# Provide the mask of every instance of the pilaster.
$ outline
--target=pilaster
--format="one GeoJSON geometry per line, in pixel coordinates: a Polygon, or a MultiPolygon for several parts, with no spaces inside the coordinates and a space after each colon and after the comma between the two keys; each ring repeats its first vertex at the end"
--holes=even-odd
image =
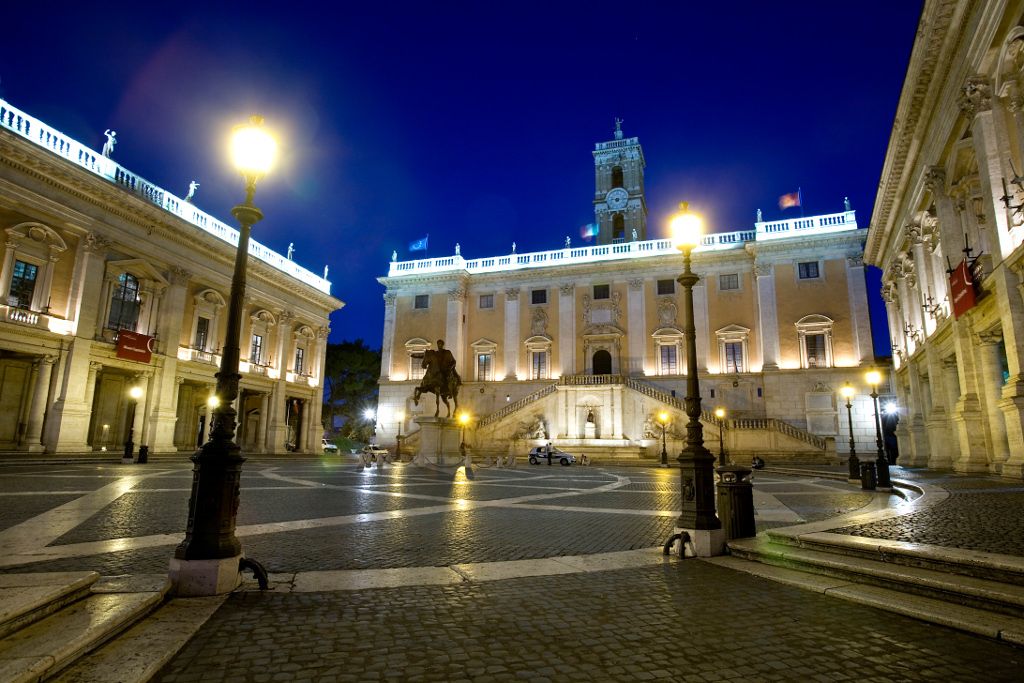
{"type": "Polygon", "coordinates": [[[382,346],[381,377],[384,379],[390,379],[392,371],[393,348],[394,340],[396,316],[396,305],[397,295],[393,292],[385,292],[383,296],[385,303],[385,309],[384,328],[382,346]]]}
{"type": "Polygon", "coordinates": [[[453,355],[457,368],[464,368],[465,348],[465,305],[467,294],[464,285],[448,290],[445,336],[445,346],[453,355]]]}
{"type": "Polygon", "coordinates": [[[575,287],[572,283],[567,283],[559,286],[559,309],[558,332],[559,356],[561,368],[561,374],[576,374],[576,337],[575,287]]]}
{"type": "Polygon", "coordinates": [[[627,318],[628,322],[627,339],[628,349],[627,372],[632,376],[642,375],[645,364],[645,352],[646,345],[644,280],[640,278],[629,279],[629,286],[627,302],[628,312],[627,318]]]}
{"type": "Polygon", "coordinates": [[[520,299],[520,289],[515,287],[505,289],[504,363],[505,367],[505,379],[514,380],[518,378],[518,368],[520,315],[519,311],[520,299]]]}
{"type": "Polygon", "coordinates": [[[778,370],[779,354],[779,343],[776,299],[774,277],[774,267],[770,264],[759,263],[754,265],[754,272],[757,284],[758,313],[760,346],[762,351],[762,370],[778,370]]]}

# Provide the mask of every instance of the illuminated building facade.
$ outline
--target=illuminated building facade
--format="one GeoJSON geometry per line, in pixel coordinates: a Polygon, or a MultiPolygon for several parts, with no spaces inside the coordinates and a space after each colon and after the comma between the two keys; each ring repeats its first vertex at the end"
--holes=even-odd
{"type": "MultiPolygon", "coordinates": [[[[226,323],[226,310],[238,231],[0,99],[0,227],[5,231],[0,299],[0,450],[73,454],[122,448],[129,430],[128,418],[134,412],[134,443],[154,453],[192,452],[204,437],[226,323]],[[132,411],[128,394],[131,387],[141,387],[142,395],[132,411]]],[[[330,312],[343,305],[330,295],[330,283],[255,241],[251,243],[242,337],[241,394],[238,400],[239,440],[245,452],[320,451],[321,380],[330,312]]]]}
{"type": "Polygon", "coordinates": [[[968,472],[988,472],[1016,478],[1024,477],[1024,300],[1024,179],[1019,177],[1024,165],[1024,2],[968,3],[928,0],[925,4],[891,135],[865,253],[868,262],[881,268],[902,415],[897,439],[908,464],[968,472]]]}
{"type": "MultiPolygon", "coordinates": [[[[416,355],[442,338],[455,357],[464,383],[459,401],[476,417],[474,435],[477,448],[501,451],[517,439],[549,439],[563,448],[620,458],[649,456],[660,449],[661,433],[653,415],[666,406],[674,416],[669,435],[682,435],[686,371],[681,287],[676,281],[683,260],[667,239],[648,239],[643,154],[638,138],[624,138],[617,124],[614,139],[595,145],[595,245],[468,259],[461,255],[391,263],[388,275],[379,279],[386,289],[378,436],[385,441],[417,429],[412,419],[419,413],[433,414],[433,396],[415,407],[409,397],[423,371],[416,355]]],[[[728,412],[726,447],[736,455],[760,452],[807,460],[834,460],[836,440],[847,451],[846,415],[838,413],[836,391],[847,379],[857,383],[874,360],[862,257],[865,231],[858,229],[853,209],[833,214],[754,223],[749,229],[706,235],[694,255],[694,270],[703,278],[695,290],[696,343],[705,411],[723,405],[728,412]]],[[[873,450],[874,430],[866,400],[857,400],[855,436],[865,450],[873,450]]],[[[717,439],[718,424],[706,414],[709,438],[717,439]]]]}

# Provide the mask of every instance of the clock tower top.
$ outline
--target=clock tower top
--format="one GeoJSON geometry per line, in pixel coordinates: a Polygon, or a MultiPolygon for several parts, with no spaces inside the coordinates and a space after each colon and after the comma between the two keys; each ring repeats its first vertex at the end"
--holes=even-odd
{"type": "Polygon", "coordinates": [[[645,161],[638,137],[624,137],[621,118],[615,118],[614,140],[596,143],[593,155],[595,167],[595,189],[594,202],[595,220],[598,227],[597,244],[607,244],[646,239],[646,224],[647,210],[644,192],[644,175],[645,161]]]}

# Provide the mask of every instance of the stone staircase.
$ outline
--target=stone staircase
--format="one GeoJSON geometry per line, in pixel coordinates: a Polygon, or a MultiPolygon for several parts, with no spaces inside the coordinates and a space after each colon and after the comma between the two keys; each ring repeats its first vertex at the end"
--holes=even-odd
{"type": "Polygon", "coordinates": [[[1024,558],[821,532],[800,533],[800,526],[770,530],[758,537],[729,541],[730,556],[708,559],[713,563],[787,584],[960,630],[1024,646],[1024,558]]]}
{"type": "MultiPolygon", "coordinates": [[[[149,679],[134,676],[123,664],[98,672],[87,665],[87,656],[138,622],[161,606],[170,587],[167,577],[163,575],[101,578],[96,572],[63,572],[59,573],[17,574],[0,575],[0,682],[16,683],[50,680],[80,681],[95,680],[135,681],[149,679]]],[[[147,637],[148,644],[136,643],[135,659],[160,650],[159,638],[147,637]]],[[[157,662],[156,668],[149,666],[151,677],[164,662],[157,662]]]]}

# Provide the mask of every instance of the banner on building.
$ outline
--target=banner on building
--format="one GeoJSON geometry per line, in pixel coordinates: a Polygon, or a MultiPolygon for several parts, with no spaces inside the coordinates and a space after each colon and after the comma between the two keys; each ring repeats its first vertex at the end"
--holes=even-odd
{"type": "Polygon", "coordinates": [[[118,332],[116,348],[116,355],[118,358],[146,363],[150,363],[153,350],[153,337],[123,329],[118,332]]]}
{"type": "Polygon", "coordinates": [[[974,281],[970,266],[965,258],[950,274],[950,290],[954,315],[958,319],[975,305],[977,297],[974,281]]]}

